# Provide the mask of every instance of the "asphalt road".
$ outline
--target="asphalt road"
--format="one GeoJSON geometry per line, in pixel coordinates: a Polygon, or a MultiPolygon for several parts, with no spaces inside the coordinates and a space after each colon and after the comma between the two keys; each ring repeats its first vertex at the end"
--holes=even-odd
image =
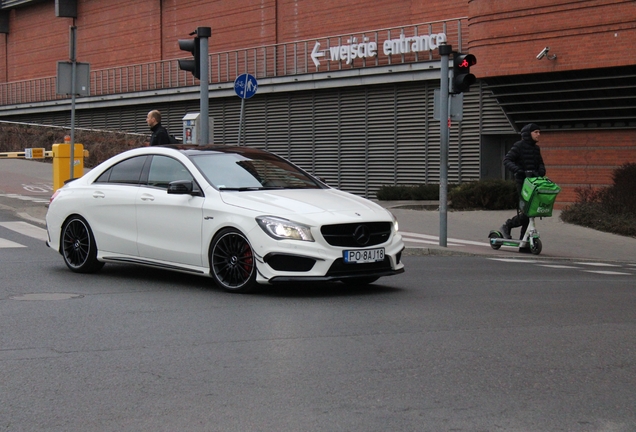
{"type": "Polygon", "coordinates": [[[339,284],[274,287],[253,295],[230,295],[213,286],[210,279],[122,265],[108,265],[97,275],[77,275],[66,269],[60,256],[46,247],[41,240],[16,231],[14,214],[0,209],[0,238],[15,245],[0,248],[0,430],[13,431],[409,431],[590,431],[633,432],[636,428],[636,360],[636,267],[632,264],[601,265],[596,263],[509,259],[485,256],[406,256],[407,273],[384,279],[364,289],[352,289],[339,284]]]}

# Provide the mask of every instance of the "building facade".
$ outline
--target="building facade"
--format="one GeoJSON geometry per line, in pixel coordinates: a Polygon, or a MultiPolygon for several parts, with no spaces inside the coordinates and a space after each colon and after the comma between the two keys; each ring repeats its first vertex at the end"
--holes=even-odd
{"type": "Polygon", "coordinates": [[[540,143],[550,178],[564,188],[559,200],[561,206],[576,200],[575,187],[610,185],[612,170],[626,162],[636,162],[636,61],[626,54],[636,41],[636,4],[632,1],[560,1],[534,0],[518,4],[493,0],[429,1],[240,0],[236,2],[201,0],[140,0],[133,2],[121,0],[3,0],[0,7],[0,115],[0,120],[70,126],[69,96],[56,94],[57,62],[69,60],[69,26],[77,27],[77,60],[90,64],[90,95],[77,98],[76,127],[146,132],[145,115],[151,109],[160,109],[171,132],[180,137],[184,114],[199,111],[199,82],[178,67],[176,59],[188,56],[177,44],[198,27],[212,27],[209,43],[209,109],[212,120],[211,141],[233,145],[238,142],[241,101],[234,92],[234,78],[245,72],[258,77],[257,95],[245,102],[245,144],[273,150],[342,189],[372,198],[381,185],[429,183],[439,182],[440,122],[435,112],[435,90],[440,88],[439,43],[451,44],[455,50],[476,55],[478,64],[472,68],[479,81],[463,96],[463,117],[450,120],[449,183],[506,176],[501,161],[525,123],[539,123],[544,132],[540,143]],[[55,16],[67,6],[75,8],[76,18],[55,16]]]}

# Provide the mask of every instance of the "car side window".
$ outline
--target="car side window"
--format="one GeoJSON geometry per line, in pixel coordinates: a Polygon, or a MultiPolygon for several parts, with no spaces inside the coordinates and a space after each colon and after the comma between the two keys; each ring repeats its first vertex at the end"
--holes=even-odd
{"type": "Polygon", "coordinates": [[[148,156],[140,156],[124,160],[113,166],[100,175],[95,182],[98,183],[113,183],[138,185],[142,174],[142,170],[148,156]]]}
{"type": "Polygon", "coordinates": [[[164,156],[159,156],[155,155],[152,159],[148,175],[148,186],[158,187],[160,188],[167,189],[170,182],[180,180],[185,180],[194,181],[193,177],[184,165],[178,161],[172,158],[164,156]]]}

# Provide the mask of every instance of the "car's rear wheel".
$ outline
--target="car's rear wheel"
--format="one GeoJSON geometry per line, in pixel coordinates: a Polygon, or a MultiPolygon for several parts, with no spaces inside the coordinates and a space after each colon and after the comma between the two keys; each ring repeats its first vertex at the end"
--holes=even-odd
{"type": "Polygon", "coordinates": [[[217,234],[213,239],[210,251],[210,268],[211,274],[217,285],[229,292],[239,292],[243,293],[253,291],[256,287],[256,265],[253,251],[246,237],[240,231],[233,229],[224,229],[217,234]]]}
{"type": "Polygon", "coordinates": [[[93,234],[86,220],[79,216],[74,216],[67,220],[62,229],[62,253],[64,261],[68,268],[73,271],[79,273],[91,273],[97,271],[103,267],[104,263],[97,260],[97,249],[93,234]]]}

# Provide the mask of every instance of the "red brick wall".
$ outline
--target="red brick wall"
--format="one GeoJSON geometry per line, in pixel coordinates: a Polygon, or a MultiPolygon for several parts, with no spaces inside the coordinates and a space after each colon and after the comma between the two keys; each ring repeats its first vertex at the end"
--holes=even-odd
{"type": "Polygon", "coordinates": [[[427,1],[417,0],[377,0],[373,1],[363,0],[323,0],[319,1],[297,0],[278,0],[278,29],[279,41],[282,42],[386,28],[464,17],[468,15],[468,7],[466,1],[431,0],[427,1]]]}
{"type": "Polygon", "coordinates": [[[163,25],[162,29],[163,59],[169,59],[187,57],[187,53],[179,50],[177,39],[190,38],[189,33],[193,31],[198,27],[211,27],[212,35],[209,41],[209,52],[219,52],[241,48],[249,48],[276,43],[276,0],[211,1],[199,0],[193,0],[186,2],[179,0],[164,0],[162,14],[163,25]]]}
{"type": "Polygon", "coordinates": [[[542,131],[540,144],[547,171],[547,176],[562,187],[562,192],[557,199],[557,209],[576,201],[575,188],[590,186],[595,188],[607,186],[612,183],[612,174],[615,169],[626,163],[636,163],[636,132],[632,130],[620,131],[596,131],[592,133],[583,131],[571,132],[558,132],[542,131]]]}
{"type": "MultiPolygon", "coordinates": [[[[90,63],[92,69],[101,69],[111,66],[143,63],[157,60],[161,58],[161,49],[160,38],[161,34],[160,7],[160,1],[140,1],[118,0],[101,1],[79,0],[78,5],[77,31],[78,45],[78,60],[90,63]]],[[[62,18],[53,18],[58,20],[62,18]]]]}
{"type": "Polygon", "coordinates": [[[7,47],[7,39],[8,35],[4,34],[0,34],[0,53],[5,53],[5,56],[0,55],[0,82],[7,82],[7,63],[6,59],[7,47]]]}
{"type": "Polygon", "coordinates": [[[636,41],[636,5],[633,0],[535,0],[519,2],[495,0],[469,0],[470,53],[477,57],[478,63],[472,70],[478,78],[517,74],[536,73],[630,65],[634,64],[633,51],[636,41]],[[550,46],[550,54],[558,54],[554,62],[546,59],[537,60],[536,56],[546,46],[550,46]]]}
{"type": "MultiPolygon", "coordinates": [[[[178,39],[190,38],[189,33],[199,27],[212,27],[209,52],[218,52],[352,32],[399,26],[466,16],[469,7],[465,1],[378,0],[371,2],[367,0],[324,0],[320,1],[298,0],[240,0],[236,1],[188,0],[112,0],[106,1],[78,0],[77,37],[77,60],[91,64],[92,70],[185,57],[189,56],[178,48],[178,39]]],[[[0,81],[15,81],[56,75],[56,61],[68,59],[69,26],[73,23],[71,18],[56,18],[53,0],[10,11],[10,31],[6,48],[8,68],[5,80],[0,65],[0,81]]],[[[0,50],[4,45],[0,39],[0,50]]],[[[466,38],[468,29],[463,31],[466,38]]]]}
{"type": "Polygon", "coordinates": [[[56,76],[57,61],[67,61],[69,57],[69,27],[72,23],[71,19],[55,17],[55,2],[37,3],[30,7],[11,10],[9,22],[9,32],[6,45],[7,81],[15,81],[41,77],[56,76]]]}

